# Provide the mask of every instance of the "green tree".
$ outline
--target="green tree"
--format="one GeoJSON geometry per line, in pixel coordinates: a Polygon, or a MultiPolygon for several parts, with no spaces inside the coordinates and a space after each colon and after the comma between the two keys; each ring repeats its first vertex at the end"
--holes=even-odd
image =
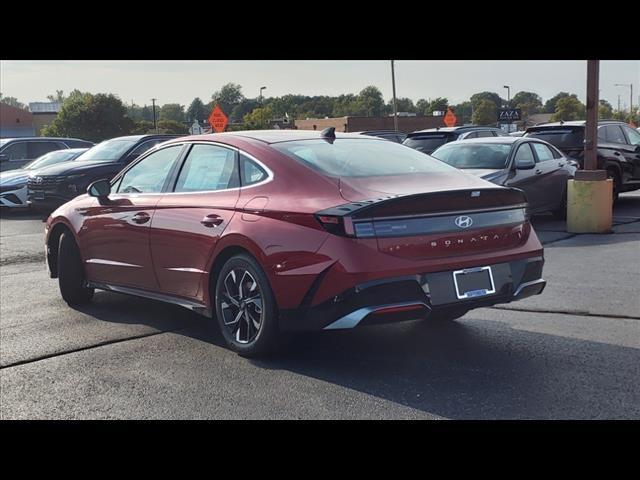
{"type": "Polygon", "coordinates": [[[196,97],[191,103],[186,112],[186,120],[193,123],[193,120],[197,120],[200,122],[206,120],[209,116],[211,112],[207,111],[204,104],[200,98],[196,97]]]}
{"type": "MultiPolygon", "coordinates": [[[[212,97],[212,101],[207,111],[211,112],[217,103],[224,112],[228,117],[235,106],[239,104],[245,98],[241,91],[241,87],[239,84],[231,83],[227,83],[219,90],[213,93],[212,97]]],[[[230,118],[230,120],[235,121],[240,119],[230,118]]]]}
{"type": "Polygon", "coordinates": [[[245,127],[248,129],[265,129],[269,127],[269,123],[273,117],[273,111],[267,106],[263,107],[254,109],[250,114],[245,115],[244,120],[245,127]]]}
{"type": "Polygon", "coordinates": [[[426,114],[431,114],[435,111],[442,111],[446,112],[449,105],[448,99],[443,97],[438,97],[430,101],[428,109],[426,114]]]}
{"type": "Polygon", "coordinates": [[[451,106],[452,110],[456,116],[458,125],[462,125],[466,123],[472,123],[472,112],[473,110],[471,101],[466,101],[459,104],[451,106]]]}
{"type": "Polygon", "coordinates": [[[169,120],[177,122],[181,122],[185,120],[184,107],[181,105],[173,103],[169,104],[164,104],[160,109],[159,120],[169,120]]]}
{"type": "Polygon", "coordinates": [[[581,120],[585,119],[585,115],[586,111],[585,106],[577,97],[577,95],[573,94],[569,96],[561,98],[556,102],[556,108],[555,113],[551,116],[551,121],[561,121],[581,120]]]}
{"type": "Polygon", "coordinates": [[[430,107],[430,101],[426,99],[419,99],[415,104],[415,106],[416,110],[419,115],[428,115],[429,113],[428,114],[430,107]]]}
{"type": "Polygon", "coordinates": [[[599,100],[599,104],[598,113],[599,119],[612,119],[613,115],[613,107],[608,101],[600,99],[602,100],[599,100]]]}
{"type": "Polygon", "coordinates": [[[245,98],[238,104],[234,107],[230,114],[230,119],[233,119],[235,121],[242,121],[245,115],[252,112],[254,109],[259,107],[261,105],[257,99],[247,99],[245,98]]]}
{"type": "Polygon", "coordinates": [[[52,123],[42,131],[43,136],[76,137],[96,142],[130,133],[134,126],[133,121],[128,117],[126,108],[118,97],[112,94],[96,94],[77,92],[68,97],[63,104],[60,111],[52,123]]]}
{"type": "Polygon", "coordinates": [[[501,107],[505,103],[501,97],[495,92],[484,91],[484,92],[477,93],[471,96],[469,101],[472,103],[474,110],[478,107],[481,101],[486,100],[492,102],[495,106],[496,109],[501,107]]]}
{"type": "Polygon", "coordinates": [[[131,129],[131,134],[136,135],[141,135],[146,134],[150,132],[154,132],[153,128],[154,128],[153,122],[145,120],[141,120],[136,122],[132,130],[131,129]]]}
{"type": "Polygon", "coordinates": [[[384,107],[384,100],[382,94],[378,88],[374,86],[368,86],[359,92],[355,104],[358,115],[369,116],[380,116],[384,107]]]}
{"type": "Polygon", "coordinates": [[[63,90],[56,90],[56,91],[55,95],[49,95],[48,94],[47,99],[52,102],[63,102],[66,98],[63,90]]]}
{"type": "Polygon", "coordinates": [[[530,116],[539,112],[542,107],[542,100],[540,96],[532,92],[520,91],[512,98],[510,106],[521,109],[521,117],[525,124],[527,123],[530,116]]]}
{"type": "Polygon", "coordinates": [[[158,129],[163,132],[169,134],[188,134],[188,127],[184,124],[180,122],[172,120],[161,120],[157,122],[158,129]]]}
{"type": "Polygon", "coordinates": [[[559,92],[559,93],[545,102],[543,110],[544,110],[544,113],[555,113],[556,109],[556,105],[559,100],[563,98],[569,97],[571,95],[567,92],[559,92]]]}
{"type": "Polygon", "coordinates": [[[472,123],[479,125],[489,125],[496,124],[497,120],[497,115],[496,104],[492,101],[488,99],[482,99],[475,105],[472,118],[472,123]]]}
{"type": "MultiPolygon", "coordinates": [[[[401,98],[396,98],[397,102],[397,112],[402,112],[417,113],[417,109],[413,102],[410,98],[403,97],[401,98]]],[[[387,110],[391,115],[393,112],[393,99],[390,99],[387,105],[387,110]]]]}
{"type": "Polygon", "coordinates": [[[0,92],[0,102],[14,107],[22,109],[27,110],[27,106],[21,102],[18,101],[16,97],[7,97],[3,96],[0,92]]]}

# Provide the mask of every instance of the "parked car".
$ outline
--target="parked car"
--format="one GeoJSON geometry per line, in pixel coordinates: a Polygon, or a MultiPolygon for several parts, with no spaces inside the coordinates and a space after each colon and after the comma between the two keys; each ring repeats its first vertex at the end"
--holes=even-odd
{"type": "Polygon", "coordinates": [[[185,137],[167,142],[143,155],[112,179],[93,182],[85,193],[51,213],[46,223],[47,264],[53,279],[57,277],[62,298],[71,305],[89,302],[97,288],[174,303],[216,319],[228,346],[243,355],[258,355],[278,346],[279,332],[351,328],[361,325],[427,317],[440,320],[458,318],[473,308],[512,301],[541,293],[546,284],[542,278],[543,248],[525,215],[526,201],[523,191],[495,185],[399,144],[364,135],[336,134],[332,128],[319,132],[299,130],[247,131],[185,137]]]}
{"type": "Polygon", "coordinates": [[[448,143],[434,151],[432,156],[448,164],[496,184],[511,187],[519,188],[525,192],[528,203],[528,212],[532,214],[550,211],[557,217],[562,219],[566,218],[567,204],[567,180],[573,178],[578,166],[577,162],[569,159],[549,143],[532,138],[510,137],[488,137],[448,143]]]}
{"type": "Polygon", "coordinates": [[[369,131],[352,132],[357,134],[364,135],[373,136],[386,139],[397,143],[401,143],[407,138],[407,134],[393,130],[371,130],[369,131]]]}
{"type": "Polygon", "coordinates": [[[36,159],[49,152],[63,149],[76,148],[89,148],[93,146],[93,142],[72,138],[42,137],[23,137],[19,138],[6,138],[0,139],[0,171],[4,171],[21,168],[32,160],[36,159]]]}
{"type": "Polygon", "coordinates": [[[509,133],[509,136],[518,137],[520,137],[524,135],[525,131],[517,131],[509,133]]]}
{"type": "Polygon", "coordinates": [[[77,158],[74,162],[55,165],[39,169],[30,175],[28,181],[28,203],[36,208],[44,210],[52,210],[80,194],[85,193],[88,185],[98,179],[111,179],[121,170],[140,155],[156,145],[170,139],[178,137],[178,135],[137,135],[116,138],[104,141],[89,150],[77,158]]]}
{"type": "Polygon", "coordinates": [[[73,160],[89,149],[87,148],[72,148],[50,152],[27,164],[21,168],[8,171],[0,172],[0,206],[14,208],[23,208],[28,207],[27,200],[27,183],[29,174],[40,168],[56,164],[73,160]]]}
{"type": "Polygon", "coordinates": [[[508,136],[501,128],[467,125],[469,126],[448,127],[427,129],[410,133],[404,141],[403,144],[410,147],[427,154],[431,154],[436,149],[442,145],[449,142],[474,138],[485,137],[508,136]]]}
{"type": "MultiPolygon", "coordinates": [[[[614,201],[618,198],[619,193],[640,189],[640,134],[624,122],[614,121],[599,121],[598,126],[597,168],[607,171],[609,178],[613,179],[614,201]]],[[[544,124],[530,127],[526,130],[526,137],[542,139],[552,144],[561,150],[568,156],[577,160],[582,168],[584,167],[584,155],[585,121],[570,121],[544,124]]]]}

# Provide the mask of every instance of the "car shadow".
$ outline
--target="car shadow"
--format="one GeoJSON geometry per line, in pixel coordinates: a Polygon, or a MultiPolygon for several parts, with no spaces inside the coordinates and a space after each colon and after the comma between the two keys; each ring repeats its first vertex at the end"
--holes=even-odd
{"type": "MultiPolygon", "coordinates": [[[[517,329],[502,321],[479,319],[471,312],[462,319],[451,323],[421,320],[351,330],[318,332],[288,336],[278,353],[265,358],[244,360],[257,369],[283,370],[334,384],[442,417],[460,419],[530,418],[535,419],[560,418],[640,418],[640,391],[637,372],[628,366],[640,364],[640,350],[608,344],[517,329]],[[620,366],[613,372],[606,366],[620,366]]],[[[182,335],[218,347],[227,348],[215,321],[176,306],[99,291],[94,303],[77,309],[101,321],[146,324],[160,331],[182,335]]],[[[221,355],[218,350],[212,348],[211,355],[221,355]]]]}

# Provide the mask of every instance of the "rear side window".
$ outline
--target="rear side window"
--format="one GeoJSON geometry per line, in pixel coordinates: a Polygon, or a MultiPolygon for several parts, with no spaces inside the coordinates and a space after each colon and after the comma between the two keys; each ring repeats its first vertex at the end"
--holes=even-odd
{"type": "Polygon", "coordinates": [[[241,186],[247,186],[252,185],[260,182],[266,179],[268,176],[265,170],[249,158],[243,154],[240,155],[241,186]]]}
{"type": "Polygon", "coordinates": [[[409,137],[402,144],[424,153],[430,153],[447,142],[454,140],[453,136],[444,133],[440,134],[435,134],[427,136],[409,137]]]}
{"type": "Polygon", "coordinates": [[[477,137],[481,138],[482,137],[493,137],[494,135],[493,131],[489,130],[482,130],[475,133],[477,133],[477,137]]]}
{"type": "Polygon", "coordinates": [[[39,142],[32,142],[28,144],[29,158],[37,158],[43,155],[52,151],[68,148],[64,144],[56,142],[50,142],[42,141],[44,142],[37,141],[39,142]]]}
{"type": "Polygon", "coordinates": [[[234,151],[220,146],[212,145],[195,144],[191,149],[182,167],[176,183],[175,192],[190,192],[223,190],[239,186],[238,172],[236,166],[236,155],[234,151]]]}
{"type": "Polygon", "coordinates": [[[554,155],[552,151],[546,145],[539,143],[534,142],[532,145],[537,155],[539,162],[549,161],[554,159],[554,155]]]}
{"type": "Polygon", "coordinates": [[[321,173],[335,177],[356,177],[398,175],[421,173],[434,173],[455,171],[455,169],[435,159],[410,148],[391,142],[379,140],[337,139],[333,141],[319,140],[309,140],[278,143],[270,145],[275,149],[321,173]]]}
{"type": "Polygon", "coordinates": [[[529,132],[527,136],[538,138],[552,144],[561,150],[567,148],[583,148],[584,136],[584,128],[561,128],[537,130],[529,132]]]}

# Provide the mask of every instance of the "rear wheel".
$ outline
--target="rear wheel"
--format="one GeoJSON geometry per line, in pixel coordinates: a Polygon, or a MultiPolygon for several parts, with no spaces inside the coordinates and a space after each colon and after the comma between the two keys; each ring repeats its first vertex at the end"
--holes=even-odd
{"type": "Polygon", "coordinates": [[[275,300],[267,278],[261,267],[254,259],[247,255],[238,255],[229,259],[224,265],[221,270],[216,283],[214,300],[217,320],[224,338],[230,348],[243,356],[255,356],[267,354],[277,348],[279,338],[275,300]]]}
{"type": "Polygon", "coordinates": [[[567,216],[567,191],[566,188],[563,194],[562,199],[557,209],[553,210],[552,213],[555,218],[559,220],[566,220],[567,216]]]}
{"type": "Polygon", "coordinates": [[[79,250],[71,232],[65,232],[60,236],[58,248],[58,278],[61,295],[67,304],[72,305],[77,305],[89,302],[93,297],[94,289],[86,286],[86,279],[79,250]]]}
{"type": "Polygon", "coordinates": [[[617,201],[619,197],[621,182],[620,176],[618,172],[612,169],[607,169],[607,177],[613,180],[613,204],[617,201]]]}

